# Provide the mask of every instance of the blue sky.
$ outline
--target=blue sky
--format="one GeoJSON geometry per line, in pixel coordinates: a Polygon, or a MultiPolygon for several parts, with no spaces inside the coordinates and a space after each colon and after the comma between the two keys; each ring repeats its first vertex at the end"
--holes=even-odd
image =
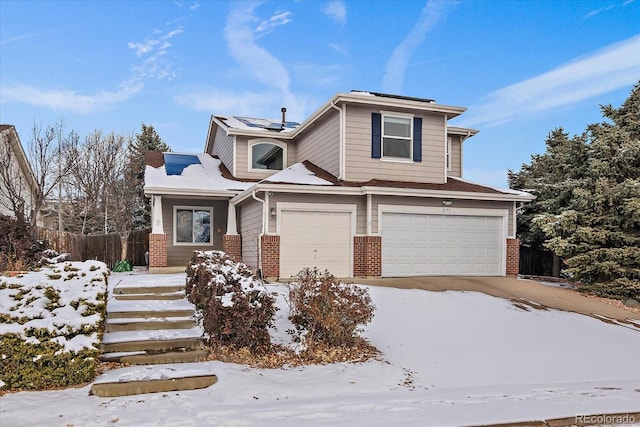
{"type": "Polygon", "coordinates": [[[335,93],[357,89],[436,99],[437,103],[468,107],[467,113],[449,123],[479,129],[481,133],[464,143],[464,178],[505,188],[507,169],[517,169],[535,153],[544,152],[544,140],[551,129],[561,126],[572,134],[582,132],[588,124],[601,121],[599,104],[621,104],[640,77],[640,0],[574,1],[553,0],[371,1],[311,0],[289,1],[0,1],[0,6],[0,123],[15,125],[25,147],[29,143],[32,124],[53,125],[60,119],[83,136],[95,129],[126,134],[138,132],[142,123],[151,124],[175,152],[202,152],[211,114],[230,114],[279,119],[282,105],[288,108],[287,119],[301,121],[335,93]]]}

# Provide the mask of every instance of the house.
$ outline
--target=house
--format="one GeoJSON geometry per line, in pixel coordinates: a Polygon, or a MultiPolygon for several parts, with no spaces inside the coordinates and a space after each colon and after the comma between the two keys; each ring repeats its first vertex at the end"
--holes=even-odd
{"type": "Polygon", "coordinates": [[[38,190],[36,179],[15,128],[13,125],[0,124],[0,214],[15,218],[21,216],[28,221],[32,217],[38,190]]]}
{"type": "Polygon", "coordinates": [[[368,92],[337,93],[302,123],[286,121],[284,107],[280,121],[236,116],[211,116],[204,154],[148,153],[144,191],[152,201],[152,231],[150,237],[150,267],[157,272],[172,266],[183,267],[194,249],[220,249],[260,271],[267,278],[289,278],[305,267],[325,268],[338,277],[387,277],[433,275],[515,275],[518,271],[519,242],[516,237],[516,213],[519,206],[534,199],[530,194],[480,185],[463,179],[463,145],[479,131],[447,125],[449,120],[463,113],[465,108],[439,104],[432,100],[368,92]]]}

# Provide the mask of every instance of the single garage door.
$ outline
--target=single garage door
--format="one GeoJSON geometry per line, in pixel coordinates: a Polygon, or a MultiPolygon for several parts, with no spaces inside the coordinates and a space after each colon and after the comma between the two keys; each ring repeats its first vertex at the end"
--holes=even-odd
{"type": "Polygon", "coordinates": [[[327,270],[337,277],[351,277],[351,251],[353,235],[351,228],[351,212],[326,212],[282,210],[280,214],[280,276],[284,278],[293,276],[306,267],[317,267],[321,270],[327,270]]]}
{"type": "Polygon", "coordinates": [[[503,275],[503,246],[505,239],[503,232],[503,218],[496,216],[475,216],[401,213],[382,213],[382,274],[387,277],[437,275],[475,275],[496,276],[503,275]]]}

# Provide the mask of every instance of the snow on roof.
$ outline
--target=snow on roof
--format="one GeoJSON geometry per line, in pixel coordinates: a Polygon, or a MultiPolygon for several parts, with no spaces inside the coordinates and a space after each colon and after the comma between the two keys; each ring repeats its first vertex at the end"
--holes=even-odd
{"type": "Polygon", "coordinates": [[[511,194],[531,198],[531,200],[535,199],[535,196],[529,193],[522,191],[510,189],[491,187],[485,184],[481,184],[476,182],[460,178],[461,177],[450,177],[456,180],[466,183],[485,187],[490,188],[499,192],[507,194],[511,194]]]}
{"type": "MultiPolygon", "coordinates": [[[[205,153],[201,153],[196,155],[200,163],[187,165],[180,174],[168,175],[166,169],[165,165],[157,168],[147,165],[145,171],[145,188],[147,191],[155,189],[190,190],[211,191],[209,192],[222,191],[231,191],[244,190],[252,184],[228,179],[223,177],[220,168],[221,161],[205,153]]],[[[187,156],[191,157],[195,154],[180,154],[172,153],[173,156],[187,156]]]]}
{"type": "Polygon", "coordinates": [[[311,171],[302,163],[297,163],[263,180],[263,182],[299,184],[316,185],[333,185],[332,183],[324,179],[320,178],[311,171]]]}
{"type": "Polygon", "coordinates": [[[285,121],[283,125],[281,120],[257,118],[250,117],[217,115],[214,117],[227,126],[227,127],[235,129],[259,131],[276,135],[279,133],[289,133],[296,129],[301,123],[290,121],[285,121]]]}

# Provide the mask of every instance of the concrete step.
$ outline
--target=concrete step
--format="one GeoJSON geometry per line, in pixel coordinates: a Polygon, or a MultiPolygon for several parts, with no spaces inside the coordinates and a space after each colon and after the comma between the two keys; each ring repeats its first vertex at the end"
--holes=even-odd
{"type": "Polygon", "coordinates": [[[105,332],[133,331],[144,330],[180,329],[189,329],[196,326],[196,322],[192,315],[185,317],[160,317],[156,318],[152,317],[148,318],[129,318],[125,317],[119,318],[110,318],[106,320],[105,332]]]}
{"type": "Polygon", "coordinates": [[[113,291],[114,295],[137,294],[156,294],[171,293],[182,292],[184,298],[185,286],[183,285],[172,285],[136,286],[127,286],[117,285],[113,291]]]}
{"type": "Polygon", "coordinates": [[[120,382],[94,383],[91,388],[91,394],[96,396],[105,397],[113,397],[134,395],[151,393],[201,389],[211,386],[217,382],[217,376],[213,375],[206,375],[204,376],[198,376],[177,378],[120,382]]]}
{"type": "Polygon", "coordinates": [[[149,318],[153,317],[157,318],[168,317],[188,317],[194,315],[194,305],[184,299],[172,300],[122,300],[112,299],[107,302],[107,319],[120,318],[149,318]]]}
{"type": "Polygon", "coordinates": [[[207,356],[206,350],[202,349],[194,349],[196,350],[162,352],[158,353],[152,352],[130,352],[106,353],[101,356],[102,361],[126,363],[132,365],[168,364],[169,363],[181,363],[198,362],[206,360],[207,356]]]}
{"type": "Polygon", "coordinates": [[[187,309],[183,310],[176,310],[154,311],[107,311],[107,319],[134,318],[144,318],[146,319],[151,318],[174,317],[189,317],[194,315],[195,311],[192,309],[187,309]]]}

